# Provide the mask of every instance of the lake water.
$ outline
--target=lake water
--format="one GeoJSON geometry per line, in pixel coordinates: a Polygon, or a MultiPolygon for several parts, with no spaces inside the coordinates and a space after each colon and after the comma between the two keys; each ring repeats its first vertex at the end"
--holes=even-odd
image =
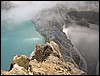
{"type": "Polygon", "coordinates": [[[20,55],[24,54],[28,56],[29,56],[34,49],[36,44],[44,44],[45,42],[45,38],[39,34],[40,33],[36,31],[34,25],[31,21],[27,21],[29,22],[26,22],[18,24],[10,24],[10,26],[16,26],[14,27],[9,29],[5,28],[8,27],[9,24],[8,24],[4,22],[2,22],[1,31],[1,69],[4,70],[9,70],[9,67],[12,60],[15,55],[20,55]]]}

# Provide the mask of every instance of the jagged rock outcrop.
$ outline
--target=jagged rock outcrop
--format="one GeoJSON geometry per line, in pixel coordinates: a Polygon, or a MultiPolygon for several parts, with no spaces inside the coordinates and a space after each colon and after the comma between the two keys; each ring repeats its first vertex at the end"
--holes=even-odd
{"type": "Polygon", "coordinates": [[[19,56],[18,55],[14,56],[14,57],[11,64],[14,65],[14,64],[18,64],[20,66],[25,67],[23,68],[28,69],[28,65],[30,61],[30,59],[26,56],[25,55],[19,56]],[[24,62],[24,63],[23,64],[23,62],[24,62]]]}
{"type": "MultiPolygon", "coordinates": [[[[30,72],[27,72],[29,71],[24,68],[25,67],[19,66],[17,63],[13,65],[13,68],[9,71],[7,71],[1,70],[1,75],[34,75],[30,72]]],[[[24,63],[23,60],[22,63],[24,63]]],[[[22,57],[22,59],[23,59],[23,58],[22,57]]],[[[20,60],[20,62],[21,62],[21,61],[20,60]]],[[[24,66],[24,65],[23,64],[23,66],[24,66]]]]}
{"type": "Polygon", "coordinates": [[[63,58],[61,54],[58,46],[55,42],[51,41],[49,45],[49,43],[47,43],[43,45],[38,44],[36,45],[36,49],[32,52],[29,58],[31,60],[32,60],[36,59],[37,61],[42,62],[46,59],[47,59],[48,55],[49,57],[51,53],[52,54],[57,57],[61,59],[63,62],[63,58]]]}
{"type": "Polygon", "coordinates": [[[50,43],[47,43],[43,45],[38,44],[37,46],[36,44],[36,48],[33,55],[33,52],[30,56],[30,57],[34,56],[35,58],[30,60],[26,55],[16,56],[18,55],[14,56],[14,57],[11,63],[12,63],[13,67],[8,71],[1,70],[1,75],[86,75],[86,73],[81,70],[77,68],[76,64],[74,64],[68,61],[66,62],[63,61],[60,56],[57,55],[62,55],[59,53],[61,53],[59,49],[59,47],[55,42],[51,41],[50,43]],[[37,57],[37,53],[39,56],[40,57],[43,58],[42,63],[40,58],[38,59],[37,57]],[[48,56],[48,51],[53,51],[50,53],[49,54],[48,56]],[[44,49],[45,47],[47,48],[45,49],[44,49]],[[49,44],[49,47],[46,46],[48,46],[49,44]],[[42,48],[40,48],[41,46],[42,48]],[[41,54],[40,52],[41,50],[41,54]]]}
{"type": "Polygon", "coordinates": [[[86,71],[87,68],[86,67],[86,62],[79,52],[76,50],[71,42],[67,37],[65,33],[63,31],[63,24],[66,24],[67,19],[66,16],[66,12],[68,11],[66,7],[67,6],[61,5],[58,6],[58,5],[54,7],[49,9],[46,9],[39,13],[35,18],[35,19],[32,20],[34,24],[35,22],[36,26],[35,26],[37,31],[42,35],[45,36],[47,41],[52,41],[52,40],[58,44],[60,48],[61,52],[62,55],[65,61],[69,60],[73,60],[73,62],[77,64],[78,66],[79,64],[79,67],[85,71],[86,71]],[[85,69],[82,68],[84,68],[85,66],[85,69]]]}
{"type": "Polygon", "coordinates": [[[53,49],[48,45],[40,45],[38,44],[37,43],[36,48],[32,53],[30,56],[30,60],[32,60],[36,59],[37,61],[42,62],[53,52],[53,49]]]}

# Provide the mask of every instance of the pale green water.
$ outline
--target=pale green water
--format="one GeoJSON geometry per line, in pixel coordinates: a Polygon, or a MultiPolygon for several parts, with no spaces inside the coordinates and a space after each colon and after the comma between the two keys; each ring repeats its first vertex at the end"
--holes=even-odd
{"type": "MultiPolygon", "coordinates": [[[[13,56],[17,54],[18,55],[26,54],[25,55],[29,56],[34,49],[36,44],[44,44],[45,42],[45,38],[38,33],[35,29],[34,24],[30,21],[26,22],[25,22],[21,24],[12,24],[14,27],[14,25],[17,26],[11,29],[12,30],[8,30],[4,27],[5,26],[1,27],[1,69],[4,70],[8,70],[13,57],[15,57],[13,56]]],[[[9,24],[3,23],[2,24],[2,25],[6,25],[6,26],[9,24]]]]}

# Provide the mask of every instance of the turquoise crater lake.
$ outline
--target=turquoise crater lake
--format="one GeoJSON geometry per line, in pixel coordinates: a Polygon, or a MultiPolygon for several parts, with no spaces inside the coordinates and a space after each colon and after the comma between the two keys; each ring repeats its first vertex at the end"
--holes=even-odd
{"type": "Polygon", "coordinates": [[[26,21],[28,22],[25,22],[18,24],[19,23],[15,24],[11,24],[9,25],[8,23],[2,22],[1,31],[1,69],[4,70],[9,70],[9,67],[12,60],[15,55],[20,55],[24,54],[28,56],[29,56],[34,49],[36,44],[43,44],[45,43],[45,39],[40,33],[36,31],[34,24],[30,21],[26,21]],[[5,28],[9,26],[14,26],[13,28],[9,29],[5,28]]]}

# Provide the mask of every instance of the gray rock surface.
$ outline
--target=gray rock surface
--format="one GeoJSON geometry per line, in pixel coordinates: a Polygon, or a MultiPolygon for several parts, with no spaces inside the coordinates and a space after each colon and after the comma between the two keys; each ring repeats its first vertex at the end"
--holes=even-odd
{"type": "MultiPolygon", "coordinates": [[[[99,15],[98,13],[100,12],[84,11],[79,11],[81,12],[74,11],[68,12],[68,8],[67,10],[66,6],[62,5],[58,5],[54,7],[49,9],[46,9],[39,13],[33,21],[36,25],[35,28],[36,26],[37,31],[39,31],[41,35],[45,36],[47,41],[51,41],[52,40],[56,42],[59,46],[61,51],[61,53],[65,61],[70,60],[68,61],[74,62],[79,65],[80,68],[86,72],[87,70],[87,62],[88,62],[88,65],[91,63],[92,66],[92,63],[94,63],[94,60],[96,60],[97,60],[97,58],[95,59],[97,56],[93,55],[92,56],[92,51],[90,54],[91,58],[92,58],[93,58],[92,62],[90,59],[90,58],[87,58],[88,56],[84,55],[86,53],[87,55],[88,53],[87,54],[84,48],[83,52],[82,52],[82,49],[78,49],[79,48],[74,45],[72,43],[68,38],[64,32],[61,30],[63,30],[63,26],[64,24],[66,28],[69,26],[73,25],[80,26],[92,29],[98,31],[99,31],[99,20],[98,15],[99,15]],[[76,50],[75,47],[77,48],[76,50]],[[82,53],[85,52],[84,53],[84,54],[82,53]],[[93,56],[95,56],[95,57],[94,57],[93,56]]],[[[90,68],[88,70],[92,69],[95,67],[89,66],[90,68]]],[[[81,45],[80,47],[84,47],[83,48],[85,47],[81,45]]],[[[88,33],[86,30],[85,33],[88,33]]],[[[88,73],[91,73],[92,75],[91,71],[88,73]]],[[[87,47],[86,50],[87,48],[89,52],[89,50],[87,47]]],[[[90,48],[92,47],[91,45],[90,48]]]]}
{"type": "Polygon", "coordinates": [[[67,11],[68,10],[64,7],[66,6],[60,5],[58,5],[53,8],[45,10],[41,12],[37,15],[35,19],[33,19],[33,22],[37,25],[35,26],[37,31],[40,32],[41,35],[45,36],[47,41],[51,41],[52,40],[58,44],[60,48],[61,52],[62,55],[65,61],[70,60],[74,62],[78,65],[79,65],[79,69],[80,68],[85,71],[86,71],[86,68],[84,69],[82,68],[86,67],[86,63],[87,62],[83,62],[86,60],[83,60],[83,58],[74,47],[70,40],[68,39],[66,35],[63,31],[63,24],[66,23],[66,19],[67,20],[65,16],[67,11]],[[83,66],[80,66],[81,65],[83,66]]]}

